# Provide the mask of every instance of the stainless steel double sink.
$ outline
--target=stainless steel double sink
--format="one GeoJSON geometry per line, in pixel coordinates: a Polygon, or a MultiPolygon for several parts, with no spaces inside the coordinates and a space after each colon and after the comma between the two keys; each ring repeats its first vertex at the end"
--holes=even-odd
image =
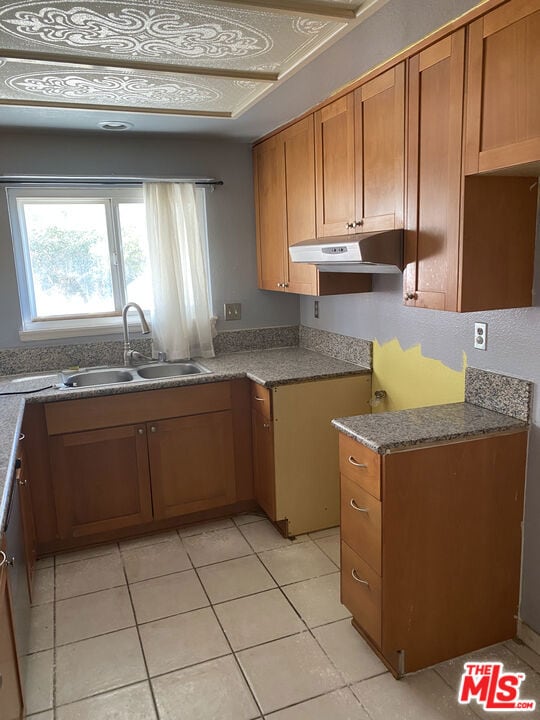
{"type": "Polygon", "coordinates": [[[65,371],[61,372],[63,384],[67,387],[83,387],[101,385],[119,384],[128,382],[185,376],[190,375],[207,374],[212,372],[198,363],[191,361],[186,362],[152,363],[134,367],[101,367],[93,369],[85,369],[70,373],[65,371]]]}

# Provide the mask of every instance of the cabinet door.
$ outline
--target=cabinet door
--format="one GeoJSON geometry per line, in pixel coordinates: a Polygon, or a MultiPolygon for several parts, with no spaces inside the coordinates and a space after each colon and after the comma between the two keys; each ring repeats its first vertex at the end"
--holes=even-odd
{"type": "Polygon", "coordinates": [[[236,497],[233,434],[233,420],[231,410],[159,421],[148,424],[148,440],[155,519],[169,518],[233,503],[236,497]]]}
{"type": "Polygon", "coordinates": [[[252,411],[252,430],[254,477],[254,494],[257,502],[272,520],[276,520],[275,501],[274,443],[272,422],[259,412],[252,411]]]}
{"type": "Polygon", "coordinates": [[[540,159],[540,0],[512,0],[472,23],[469,29],[468,58],[465,171],[469,174],[536,162],[536,172],[523,173],[537,175],[540,159]]]}
{"type": "Polygon", "coordinates": [[[50,439],[51,474],[54,489],[60,535],[65,538],[89,535],[145,523],[152,519],[152,507],[145,425],[127,426],[59,435],[50,439]]]}
{"type": "Polygon", "coordinates": [[[405,127],[405,64],[401,63],[362,86],[355,92],[356,196],[356,219],[361,218],[362,225],[357,229],[368,232],[403,227],[403,206],[405,127]]]}
{"type": "Polygon", "coordinates": [[[19,488],[20,510],[24,539],[26,567],[27,580],[29,593],[31,598],[32,592],[32,580],[36,559],[36,533],[32,505],[30,479],[28,475],[26,464],[26,455],[20,444],[18,453],[16,474],[16,478],[19,488]]]}
{"type": "Polygon", "coordinates": [[[13,624],[11,604],[5,562],[3,565],[4,556],[0,553],[0,706],[2,720],[18,720],[22,718],[23,702],[13,624]]]}
{"type": "Polygon", "coordinates": [[[351,93],[315,112],[316,172],[317,204],[317,237],[345,235],[350,232],[355,221],[354,97],[351,93]]]}
{"type": "Polygon", "coordinates": [[[464,30],[460,30],[410,59],[409,70],[408,176],[404,287],[406,304],[441,310],[457,310],[461,168],[462,119],[464,71],[464,30]]]}
{"type": "Polygon", "coordinates": [[[281,133],[284,151],[286,194],[287,248],[288,277],[287,292],[317,295],[317,268],[312,265],[291,262],[288,252],[288,247],[304,240],[312,240],[316,235],[315,190],[315,157],[314,134],[314,119],[312,115],[291,126],[281,133]]]}
{"type": "Polygon", "coordinates": [[[283,146],[281,137],[278,134],[254,148],[254,162],[255,194],[259,288],[269,290],[284,290],[287,262],[285,255],[287,246],[286,207],[285,192],[285,172],[283,146]]]}

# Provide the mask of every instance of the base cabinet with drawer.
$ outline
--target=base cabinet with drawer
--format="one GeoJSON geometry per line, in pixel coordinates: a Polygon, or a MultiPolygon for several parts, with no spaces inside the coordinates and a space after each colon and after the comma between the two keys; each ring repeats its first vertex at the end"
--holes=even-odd
{"type": "Polygon", "coordinates": [[[297,383],[270,388],[266,388],[253,382],[251,387],[254,484],[255,499],[273,521],[279,524],[285,536],[293,536],[337,525],[339,521],[339,468],[337,458],[337,439],[330,423],[331,418],[370,413],[371,378],[371,374],[297,383]]]}
{"type": "Polygon", "coordinates": [[[511,434],[494,434],[471,440],[420,447],[380,455],[344,434],[340,434],[341,506],[341,600],[353,615],[353,623],[397,677],[409,672],[515,637],[519,596],[521,544],[527,433],[522,431],[511,434]]]}

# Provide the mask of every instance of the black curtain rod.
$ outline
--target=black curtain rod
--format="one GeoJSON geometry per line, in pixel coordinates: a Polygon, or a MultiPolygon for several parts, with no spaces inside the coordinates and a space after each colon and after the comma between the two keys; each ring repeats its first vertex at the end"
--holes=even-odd
{"type": "Polygon", "coordinates": [[[40,185],[45,184],[68,185],[140,185],[146,182],[159,183],[192,183],[197,186],[209,186],[214,187],[221,186],[225,183],[221,180],[207,179],[200,180],[184,178],[100,178],[93,177],[87,178],[82,177],[70,178],[66,177],[22,176],[0,176],[0,183],[3,184],[15,185],[19,184],[26,185],[40,185]]]}

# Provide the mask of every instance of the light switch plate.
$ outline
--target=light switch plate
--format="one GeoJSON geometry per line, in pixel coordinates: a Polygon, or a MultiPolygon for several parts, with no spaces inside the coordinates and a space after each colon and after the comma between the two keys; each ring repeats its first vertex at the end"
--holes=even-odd
{"type": "Polygon", "coordinates": [[[474,348],[481,350],[487,350],[487,323],[477,322],[474,326],[474,348]]]}
{"type": "Polygon", "coordinates": [[[224,314],[225,320],[241,320],[241,303],[226,303],[224,306],[224,314]]]}

